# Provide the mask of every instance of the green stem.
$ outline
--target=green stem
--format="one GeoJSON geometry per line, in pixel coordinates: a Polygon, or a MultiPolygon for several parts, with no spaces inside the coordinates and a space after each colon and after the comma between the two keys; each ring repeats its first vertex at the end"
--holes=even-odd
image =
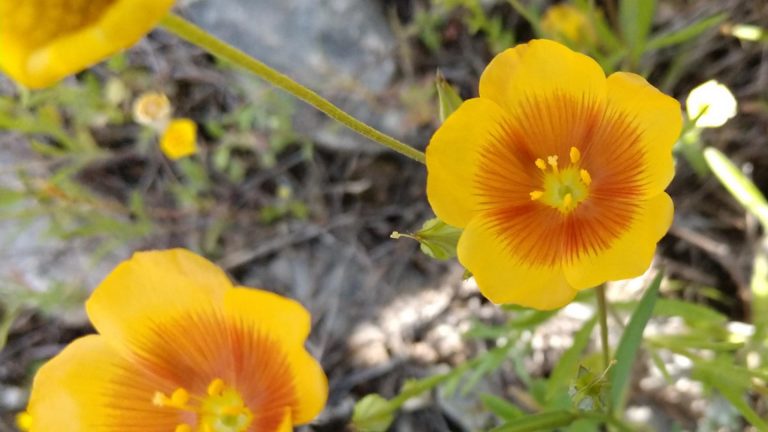
{"type": "Polygon", "coordinates": [[[340,123],[354,131],[399,153],[424,164],[425,160],[424,153],[419,151],[380,131],[358,120],[316,93],[240,50],[211,35],[203,29],[177,15],[170,13],[161,22],[161,26],[168,31],[189,42],[202,48],[208,52],[243,68],[273,85],[306,102],[340,123]]]}
{"type": "MultiPolygon", "coordinates": [[[[608,330],[607,317],[608,313],[605,290],[605,284],[601,284],[596,289],[597,302],[600,327],[601,345],[602,349],[603,365],[604,371],[607,371],[611,364],[611,356],[608,338],[608,330]]],[[[605,413],[609,419],[613,414],[610,397],[608,398],[605,413]]],[[[606,422],[600,429],[602,431],[610,431],[610,422],[606,422]]]]}
{"type": "Polygon", "coordinates": [[[608,339],[607,310],[605,291],[605,285],[602,284],[596,288],[598,311],[600,323],[600,330],[602,350],[603,360],[603,366],[606,371],[610,365],[610,349],[608,339]]]}

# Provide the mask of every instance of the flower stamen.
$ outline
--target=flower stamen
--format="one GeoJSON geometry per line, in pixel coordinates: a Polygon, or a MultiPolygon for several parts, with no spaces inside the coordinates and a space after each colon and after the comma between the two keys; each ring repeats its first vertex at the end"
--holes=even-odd
{"type": "Polygon", "coordinates": [[[591,176],[587,170],[579,167],[581,159],[581,152],[575,147],[571,147],[569,153],[570,165],[561,170],[558,163],[559,159],[557,155],[550,155],[546,157],[546,164],[542,158],[535,159],[534,164],[544,172],[542,188],[533,190],[529,194],[531,200],[540,202],[557,209],[562,213],[569,213],[579,206],[589,195],[589,187],[592,181],[591,176]],[[546,169],[551,166],[551,170],[546,169]]]}
{"type": "Polygon", "coordinates": [[[547,162],[552,168],[552,169],[556,175],[559,172],[558,167],[558,157],[559,156],[556,155],[552,156],[548,156],[547,158],[547,162]]]}
{"type": "Polygon", "coordinates": [[[585,169],[581,169],[579,173],[580,173],[580,178],[584,184],[588,186],[590,185],[592,181],[591,176],[587,170],[585,169]]]}
{"type": "Polygon", "coordinates": [[[572,164],[574,164],[578,163],[581,158],[581,154],[577,147],[571,147],[569,153],[570,159],[572,164]]]}
{"type": "Polygon", "coordinates": [[[175,390],[170,397],[160,392],[156,392],[152,399],[154,406],[177,409],[195,414],[196,430],[192,425],[183,423],[176,426],[175,432],[245,432],[253,421],[253,413],[245,404],[242,397],[238,391],[226,385],[222,379],[216,378],[206,387],[206,396],[201,398],[191,396],[187,390],[181,387],[175,390]]]}

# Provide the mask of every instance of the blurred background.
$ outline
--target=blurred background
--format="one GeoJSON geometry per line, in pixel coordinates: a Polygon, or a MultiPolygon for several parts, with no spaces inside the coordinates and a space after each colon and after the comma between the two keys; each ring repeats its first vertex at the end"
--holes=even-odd
{"type": "MultiPolygon", "coordinates": [[[[319,359],[330,379],[329,405],[320,417],[303,431],[346,431],[355,402],[371,392],[392,398],[407,380],[449,373],[469,359],[481,359],[446,379],[449,385],[421,392],[402,407],[390,431],[479,431],[540,408],[553,395],[567,397],[569,388],[547,385],[562,355],[575,344],[588,351],[582,363],[599,365],[599,343],[588,332],[577,341],[573,336],[595,312],[592,292],[554,314],[494,306],[482,297],[456,260],[438,261],[422,253],[416,240],[390,238],[391,232],[415,233],[432,214],[425,197],[425,167],[344,130],[306,105],[158,29],[133,48],[50,89],[27,93],[0,76],[0,431],[13,431],[14,414],[24,407],[35,369],[76,337],[92,332],[81,305],[89,293],[118,262],[143,249],[186,247],[214,260],[241,284],[268,289],[299,300],[314,317],[309,349],[319,359]],[[157,132],[133,120],[133,102],[146,92],[166,93],[175,117],[191,118],[198,126],[196,154],[172,161],[159,149],[157,132]]],[[[764,333],[768,316],[768,259],[759,217],[739,203],[710,171],[700,152],[703,147],[718,148],[758,190],[768,191],[768,16],[768,2],[761,0],[555,1],[543,0],[203,0],[179,2],[178,13],[324,95],[357,117],[423,151],[439,121],[435,76],[438,69],[463,98],[476,97],[479,76],[494,53],[536,37],[552,37],[595,57],[607,71],[632,70],[683,103],[692,88],[713,78],[728,86],[738,101],[738,115],[719,128],[694,129],[677,144],[677,175],[669,190],[677,206],[673,227],[660,244],[654,268],[664,268],[663,299],[646,331],[645,349],[634,366],[626,415],[641,430],[757,431],[768,413],[764,333]],[[547,15],[554,3],[573,7],[572,15],[547,15]]],[[[614,347],[625,320],[650,280],[645,277],[610,285],[614,347]]],[[[598,430],[585,423],[580,430],[598,430]]]]}

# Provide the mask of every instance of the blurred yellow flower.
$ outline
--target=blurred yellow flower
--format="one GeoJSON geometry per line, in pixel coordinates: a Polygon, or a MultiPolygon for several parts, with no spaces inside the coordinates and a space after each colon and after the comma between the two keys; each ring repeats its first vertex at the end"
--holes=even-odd
{"type": "Polygon", "coordinates": [[[41,368],[35,377],[27,412],[20,417],[19,424],[34,432],[100,432],[117,431],[195,432],[292,431],[293,425],[310,422],[322,409],[327,397],[327,380],[318,362],[307,353],[303,345],[310,330],[310,315],[298,302],[261,290],[233,286],[222,270],[205,259],[184,249],[136,253],[130,260],[119,265],[95,290],[86,304],[88,315],[99,334],[78,338],[41,368]]]}
{"type": "Polygon", "coordinates": [[[640,276],[650,265],[657,243],[672,224],[673,202],[664,191],[675,173],[671,149],[680,132],[682,120],[679,103],[655,89],[638,75],[620,72],[607,76],[594,60],[553,41],[535,40],[507,50],[495,57],[481,76],[479,97],[464,102],[435,133],[426,151],[428,199],[437,216],[445,222],[464,229],[457,247],[459,261],[473,274],[482,293],[494,303],[512,303],[540,309],[554,309],[567,304],[579,291],[607,281],[640,276]]]}
{"type": "Polygon", "coordinates": [[[716,128],[723,125],[737,114],[737,102],[734,96],[728,88],[728,87],[715,80],[710,80],[693,89],[690,93],[686,101],[686,109],[688,117],[691,121],[695,120],[696,126],[700,128],[716,128]]]}
{"type": "Polygon", "coordinates": [[[542,31],[549,37],[560,41],[574,44],[577,46],[589,45],[595,42],[595,32],[588,18],[581,10],[567,3],[562,3],[551,6],[547,9],[540,23],[542,31]]]}
{"type": "Polygon", "coordinates": [[[29,88],[39,88],[51,85],[68,75],[78,72],[135,43],[153,27],[172,7],[174,0],[0,0],[0,68],[13,79],[29,88]]]}
{"type": "Polygon", "coordinates": [[[172,120],[164,131],[160,141],[160,149],[170,160],[177,160],[181,158],[195,154],[197,150],[196,137],[197,126],[192,120],[185,118],[178,118],[172,120]]]}
{"type": "Polygon", "coordinates": [[[138,97],[134,102],[132,108],[133,119],[137,123],[142,125],[155,127],[162,130],[169,122],[172,112],[172,106],[167,96],[161,92],[145,92],[138,97]]]}

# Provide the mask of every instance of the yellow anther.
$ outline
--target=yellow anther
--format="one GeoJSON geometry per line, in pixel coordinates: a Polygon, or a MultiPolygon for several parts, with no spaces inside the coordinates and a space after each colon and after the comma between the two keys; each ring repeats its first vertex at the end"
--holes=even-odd
{"type": "Polygon", "coordinates": [[[531,200],[539,200],[544,194],[544,192],[542,191],[536,190],[529,193],[531,200]]]}
{"type": "Polygon", "coordinates": [[[180,424],[175,427],[174,432],[192,432],[193,430],[191,426],[187,424],[180,424]]]}
{"type": "Polygon", "coordinates": [[[184,407],[190,399],[190,395],[185,389],[180,387],[175,390],[172,394],[170,400],[172,406],[179,408],[184,407]]]}
{"type": "Polygon", "coordinates": [[[218,378],[216,378],[211,382],[207,388],[207,394],[210,396],[220,395],[224,389],[225,385],[223,380],[218,378]]]}
{"type": "Polygon", "coordinates": [[[580,177],[583,183],[588,186],[590,185],[592,181],[591,176],[587,170],[581,168],[580,173],[580,177]]]}
{"type": "Polygon", "coordinates": [[[571,147],[569,152],[570,158],[571,163],[575,164],[578,163],[581,158],[581,154],[578,148],[574,147],[571,147]]]}
{"type": "Polygon", "coordinates": [[[563,207],[566,209],[570,209],[573,203],[573,198],[571,193],[567,193],[563,198],[563,207]]]}
{"type": "Polygon", "coordinates": [[[557,154],[552,156],[548,156],[547,158],[547,162],[552,168],[555,173],[559,172],[558,171],[558,158],[557,154]]]}
{"type": "Polygon", "coordinates": [[[547,166],[546,162],[542,159],[538,158],[537,160],[536,158],[535,164],[537,167],[543,171],[546,171],[547,167],[547,166]]]}

